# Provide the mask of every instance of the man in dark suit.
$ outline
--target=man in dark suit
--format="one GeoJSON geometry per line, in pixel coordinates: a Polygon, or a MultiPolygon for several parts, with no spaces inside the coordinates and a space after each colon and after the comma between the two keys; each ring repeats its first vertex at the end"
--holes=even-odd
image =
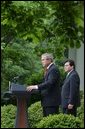
{"type": "Polygon", "coordinates": [[[66,61],[65,60],[64,67],[65,72],[66,72],[68,73],[64,82],[63,87],[62,85],[61,99],[61,103],[63,111],[63,113],[70,114],[74,115],[75,117],[77,112],[77,107],[80,106],[80,79],[78,74],[76,70],[75,72],[75,64],[73,60],[69,59],[66,61]]]}
{"type": "Polygon", "coordinates": [[[58,69],[53,62],[53,56],[51,54],[47,53],[43,54],[41,57],[41,61],[43,66],[46,71],[44,78],[44,80],[41,84],[30,86],[27,87],[27,91],[32,91],[34,89],[38,89],[41,94],[41,104],[43,108],[43,114],[44,116],[48,116],[50,114],[59,113],[60,97],[60,83],[59,85],[60,79],[60,73],[58,69]]]}

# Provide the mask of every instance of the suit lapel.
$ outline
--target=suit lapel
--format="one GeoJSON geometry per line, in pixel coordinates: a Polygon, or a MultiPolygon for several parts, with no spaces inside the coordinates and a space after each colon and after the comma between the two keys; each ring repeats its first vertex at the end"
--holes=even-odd
{"type": "Polygon", "coordinates": [[[55,65],[53,64],[48,68],[50,69],[46,69],[44,76],[45,78],[49,75],[48,74],[53,66],[55,65]]]}
{"type": "Polygon", "coordinates": [[[69,74],[69,76],[68,74],[65,80],[67,80],[74,71],[73,69],[69,74]]]}

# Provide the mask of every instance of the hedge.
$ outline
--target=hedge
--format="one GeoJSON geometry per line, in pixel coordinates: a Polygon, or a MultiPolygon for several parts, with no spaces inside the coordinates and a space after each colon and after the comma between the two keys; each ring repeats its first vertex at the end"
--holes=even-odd
{"type": "Polygon", "coordinates": [[[36,124],[43,118],[42,110],[40,102],[40,101],[33,104],[30,106],[28,111],[29,117],[29,123],[31,128],[36,128],[36,124]]]}
{"type": "MultiPolygon", "coordinates": [[[[55,128],[56,124],[57,124],[57,127],[58,125],[60,129],[62,125],[64,129],[64,127],[67,128],[68,126],[74,128],[74,127],[78,128],[81,127],[79,128],[84,128],[84,95],[82,95],[81,98],[81,105],[78,109],[77,112],[77,116],[75,119],[74,116],[69,116],[71,115],[66,116],[66,115],[64,116],[61,112],[61,108],[60,110],[60,114],[55,116],[50,116],[46,118],[43,118],[42,109],[40,101],[37,102],[33,104],[32,103],[28,109],[28,113],[29,119],[30,128],[40,128],[41,126],[45,126],[45,129],[47,125],[48,127],[49,129],[51,125],[52,126],[55,126],[52,128],[55,128]],[[47,124],[45,125],[43,125],[44,121],[47,124]],[[55,122],[53,123],[52,119],[53,121],[55,118],[55,122]],[[60,124],[58,124],[56,123],[58,123],[60,124]]],[[[1,128],[14,128],[15,117],[16,113],[16,106],[15,106],[11,104],[9,105],[7,105],[1,106],[1,128]]]]}
{"type": "Polygon", "coordinates": [[[50,115],[47,117],[43,117],[43,119],[37,124],[37,128],[80,128],[81,126],[81,122],[79,118],[77,117],[72,116],[74,115],[60,114],[56,115],[58,114],[54,115],[50,115]]]}
{"type": "Polygon", "coordinates": [[[1,128],[13,128],[14,126],[15,118],[16,112],[15,114],[16,110],[16,107],[12,105],[6,105],[8,106],[5,105],[1,107],[1,128]]]}
{"type": "Polygon", "coordinates": [[[77,113],[77,117],[79,117],[81,121],[81,127],[84,128],[84,93],[81,97],[81,104],[79,108],[78,106],[77,113]]]}
{"type": "MultiPolygon", "coordinates": [[[[1,128],[14,128],[16,114],[16,110],[17,110],[16,106],[15,106],[11,104],[9,105],[7,105],[1,106],[1,128]]],[[[41,105],[40,102],[36,102],[36,103],[31,105],[28,109],[29,119],[28,117],[30,126],[32,128],[36,127],[36,124],[43,118],[41,105]]]]}

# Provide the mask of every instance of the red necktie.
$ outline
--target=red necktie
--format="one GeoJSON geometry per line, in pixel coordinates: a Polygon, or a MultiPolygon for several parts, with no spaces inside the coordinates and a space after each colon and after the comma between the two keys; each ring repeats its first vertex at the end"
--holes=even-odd
{"type": "Polygon", "coordinates": [[[44,77],[47,73],[48,69],[46,67],[44,70],[44,77]]]}

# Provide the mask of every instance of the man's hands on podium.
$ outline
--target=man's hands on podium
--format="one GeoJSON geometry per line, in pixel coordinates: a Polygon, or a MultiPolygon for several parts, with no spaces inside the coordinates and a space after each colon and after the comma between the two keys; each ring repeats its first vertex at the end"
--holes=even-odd
{"type": "Polygon", "coordinates": [[[32,91],[34,89],[38,89],[38,85],[33,85],[29,86],[25,89],[28,91],[32,91]]]}

